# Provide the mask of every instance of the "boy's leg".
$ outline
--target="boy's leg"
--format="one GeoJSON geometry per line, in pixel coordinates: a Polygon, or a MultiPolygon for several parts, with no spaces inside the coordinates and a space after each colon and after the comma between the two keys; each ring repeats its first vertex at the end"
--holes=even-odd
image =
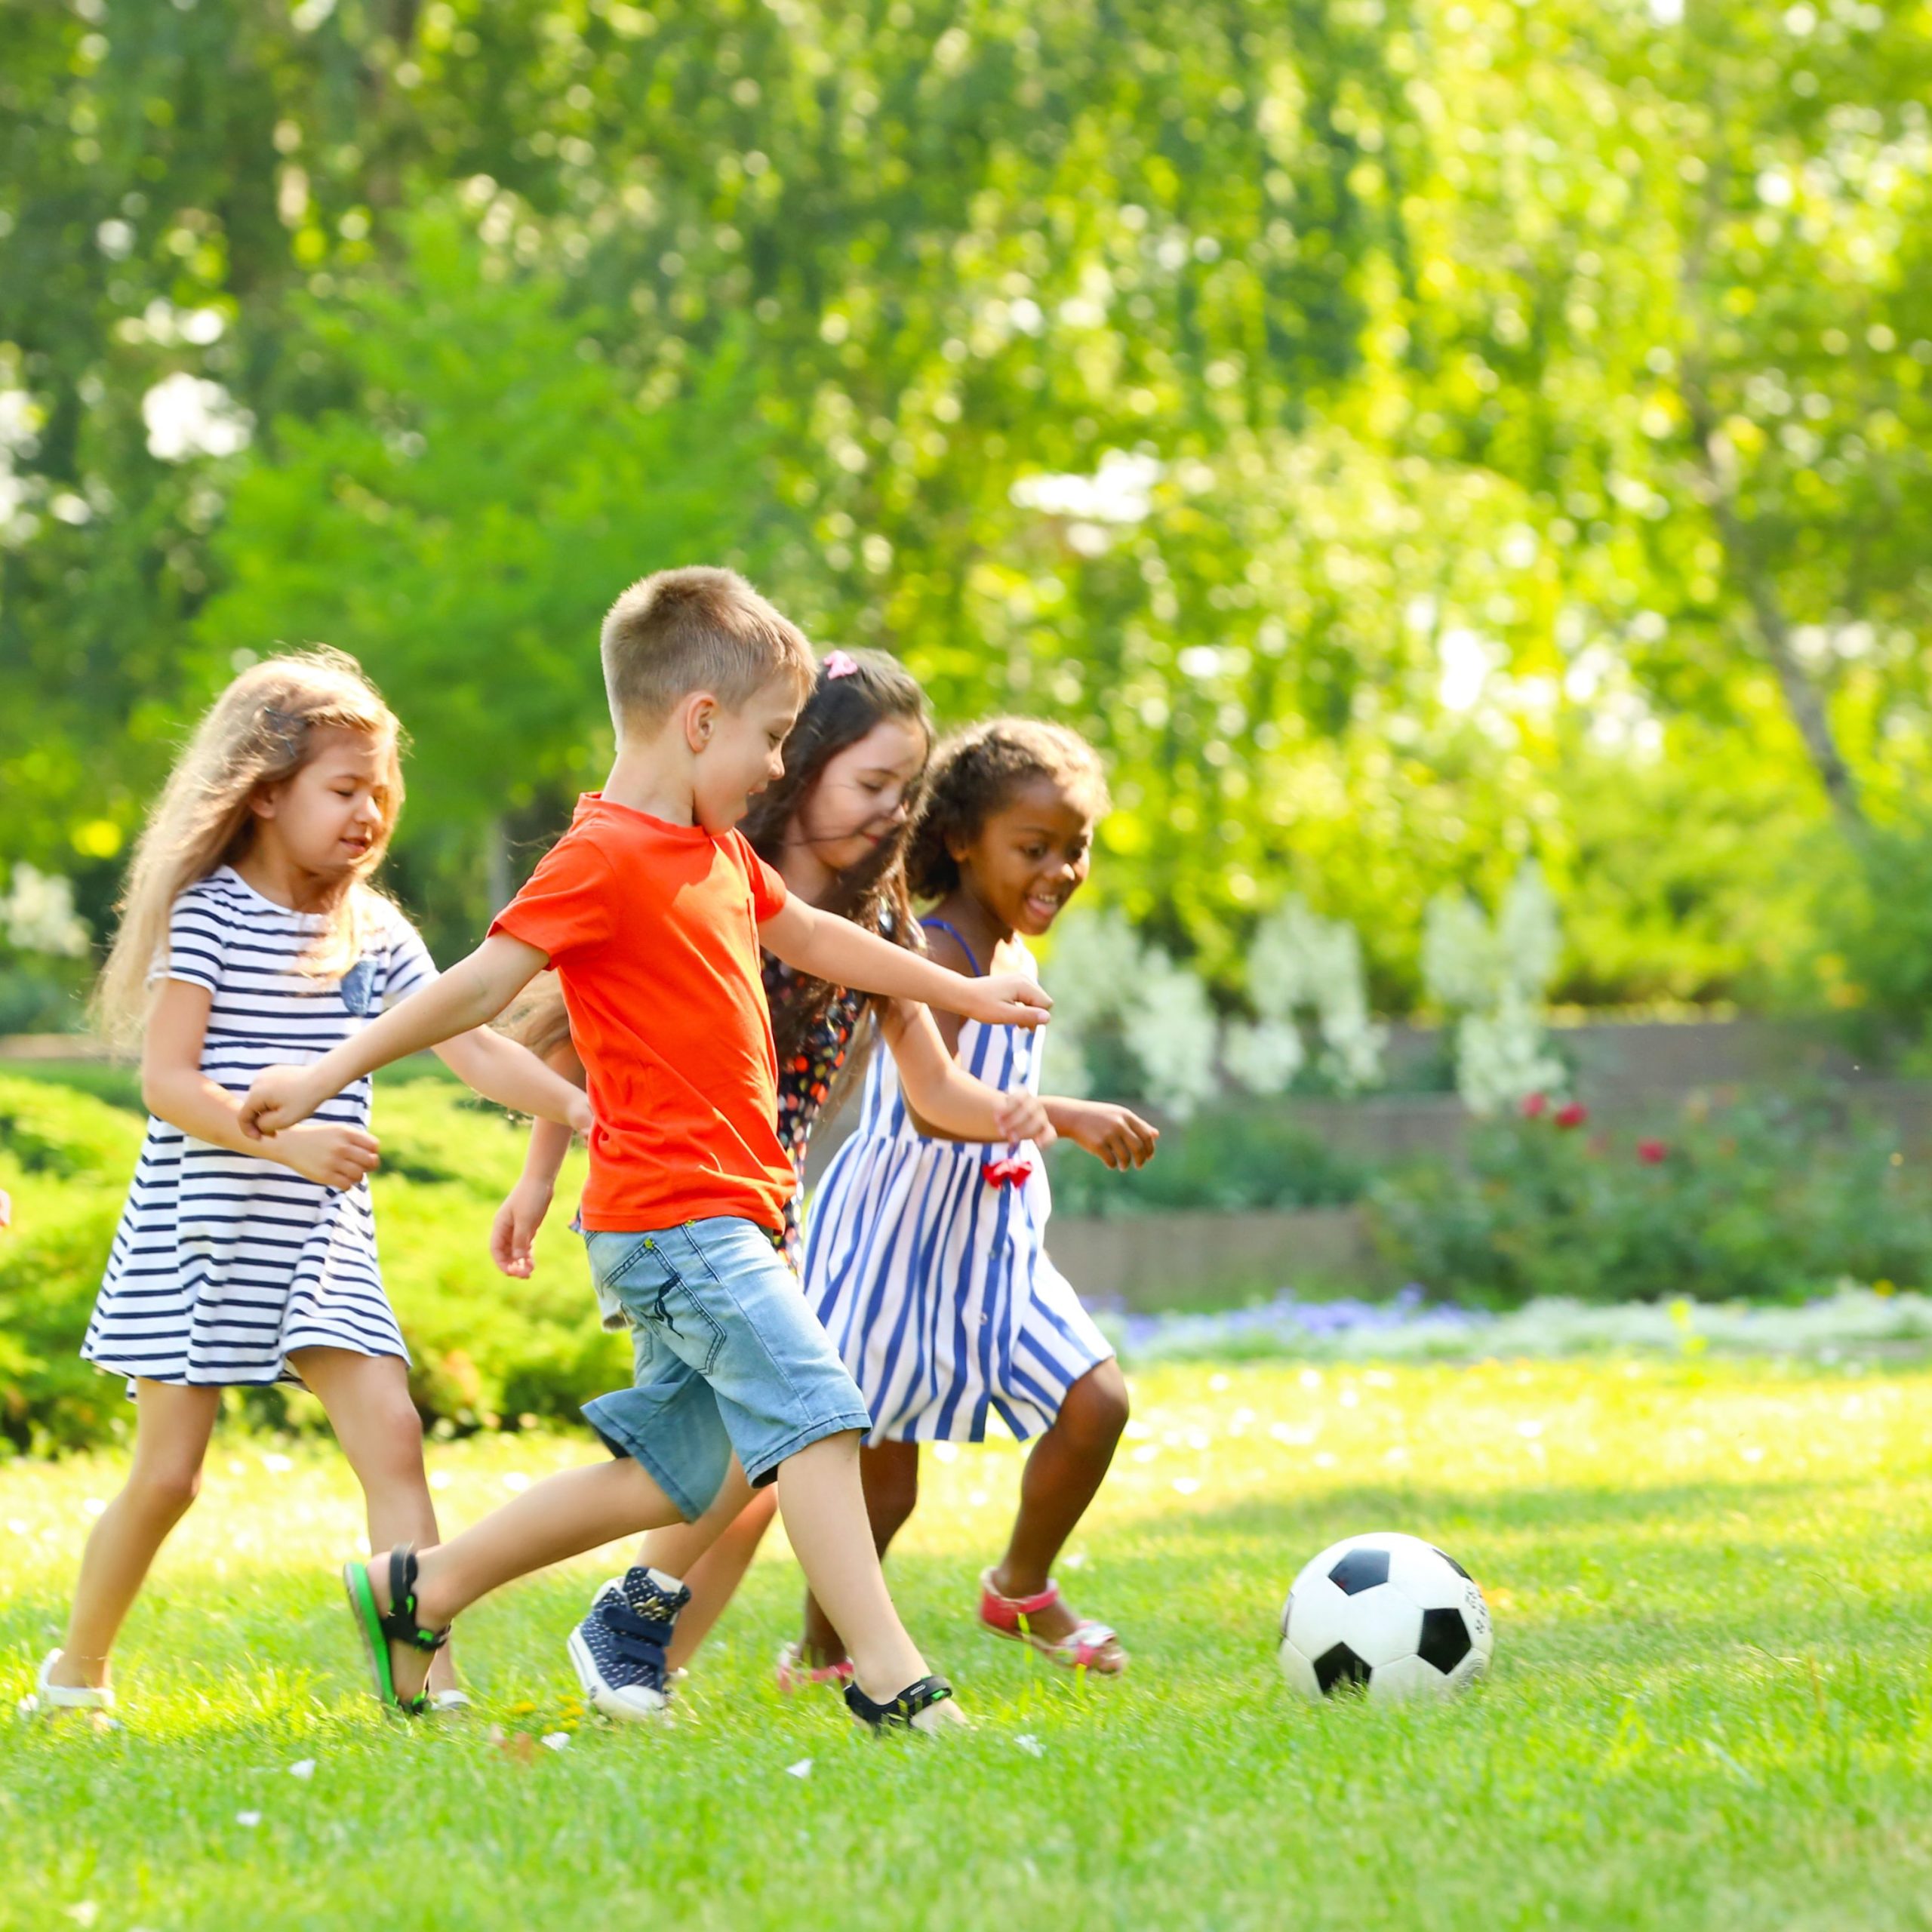
{"type": "Polygon", "coordinates": [[[87,1540],[62,1652],[48,1671],[49,1683],[68,1688],[104,1685],[111,1647],[160,1547],[198,1494],[202,1463],[219,1407],[220,1390],[141,1380],[137,1383],[137,1438],[129,1478],[97,1521],[87,1540]]]}
{"type": "MultiPolygon", "coordinates": [[[[1103,1482],[1129,1415],[1126,1381],[1116,1360],[1110,1358],[1099,1363],[1069,1387],[1059,1414],[1029,1455],[1023,1475],[1020,1506],[1006,1554],[990,1574],[993,1587],[1002,1597],[1028,1598],[1045,1590],[1054,1563],[1103,1482]]],[[[1040,1637],[1054,1642],[1071,1635],[1083,1621],[1061,1603],[1030,1614],[1031,1627],[1040,1637]]]]}
{"type": "Polygon", "coordinates": [[[859,1466],[859,1435],[854,1432],[823,1438],[780,1464],[776,1482],[786,1531],[815,1600],[844,1641],[860,1690],[877,1702],[885,1702],[928,1673],[925,1661],[903,1628],[887,1589],[867,1513],[859,1466]]]}
{"type": "MultiPolygon", "coordinates": [[[[416,1592],[417,1621],[428,1629],[442,1629],[469,1604],[506,1582],[612,1541],[681,1520],[681,1513],[648,1473],[634,1460],[624,1457],[556,1474],[536,1484],[459,1536],[420,1555],[416,1592]]],[[[420,1690],[427,1676],[423,1653],[392,1645],[392,1663],[398,1697],[405,1702],[420,1690]]],[[[391,1609],[388,1561],[380,1554],[368,1567],[369,1582],[380,1611],[391,1609]]]]}
{"type": "MultiPolygon", "coordinates": [[[[421,1420],[408,1391],[407,1369],[399,1357],[365,1355],[350,1350],[319,1346],[294,1352],[290,1361],[321,1404],[364,1492],[370,1549],[380,1553],[405,1543],[426,1550],[440,1542],[438,1522],[424,1466],[421,1420]]],[[[454,1663],[448,1647],[435,1654],[429,1675],[430,1687],[437,1690],[455,1688],[454,1663]]]]}
{"type": "MultiPolygon", "coordinates": [[[[895,1536],[913,1513],[918,1499],[919,1447],[916,1443],[888,1442],[863,1447],[860,1457],[861,1478],[875,1547],[881,1561],[895,1536]]],[[[804,1662],[820,1667],[844,1661],[848,1655],[843,1640],[814,1595],[808,1589],[805,1599],[801,1651],[804,1662]]]]}

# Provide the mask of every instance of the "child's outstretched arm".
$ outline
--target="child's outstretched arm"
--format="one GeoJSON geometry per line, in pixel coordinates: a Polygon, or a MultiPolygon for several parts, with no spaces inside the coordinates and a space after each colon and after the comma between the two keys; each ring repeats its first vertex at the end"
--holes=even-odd
{"type": "Polygon", "coordinates": [[[1044,1096],[1042,1104],[1057,1134],[1094,1155],[1110,1168],[1122,1171],[1142,1167],[1154,1156],[1160,1131],[1127,1109],[1113,1103],[1044,1096]]]}
{"type": "Polygon", "coordinates": [[[1008,1092],[995,1089],[964,1071],[949,1048],[928,1007],[914,1002],[896,1001],[885,1013],[881,1030],[895,1063],[907,1104],[921,1125],[963,1141],[994,1143],[1027,1140],[1043,1147],[1051,1143],[1056,1132],[1045,1106],[1038,1097],[1022,1090],[1008,1092]]]}
{"type": "Polygon", "coordinates": [[[795,971],[838,985],[935,1007],[987,1023],[1036,1026],[1045,1023],[1052,1001],[1037,983],[1016,973],[969,978],[865,931],[846,919],[817,910],[794,896],[759,928],[761,943],[795,971]]]}
{"type": "Polygon", "coordinates": [[[257,1075],[241,1107],[242,1131],[255,1138],[277,1133],[304,1119],[331,1096],[358,1078],[412,1053],[438,1046],[494,1018],[549,961],[543,951],[499,932],[435,981],[307,1066],[272,1066],[257,1075]]]}
{"type": "MultiPolygon", "coordinates": [[[[516,1278],[528,1278],[534,1270],[534,1241],[551,1206],[558,1175],[572,1140],[571,1130],[555,1121],[540,1118],[534,1121],[522,1173],[494,1219],[490,1239],[490,1254],[501,1272],[516,1278]]],[[[580,1085],[585,1077],[582,1063],[568,1042],[545,1057],[545,1064],[565,1078],[580,1085]]]]}
{"type": "Polygon", "coordinates": [[[433,1050],[479,1096],[514,1111],[560,1126],[566,1149],[571,1131],[588,1131],[592,1121],[580,1078],[574,1083],[552,1069],[524,1045],[485,1026],[454,1036],[433,1050]]]}

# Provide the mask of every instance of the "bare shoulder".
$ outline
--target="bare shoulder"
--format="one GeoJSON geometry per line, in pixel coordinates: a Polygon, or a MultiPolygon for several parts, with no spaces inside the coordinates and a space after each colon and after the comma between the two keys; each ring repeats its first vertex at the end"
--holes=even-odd
{"type": "Polygon", "coordinates": [[[934,962],[967,977],[977,977],[976,965],[961,942],[952,932],[943,927],[926,924],[922,928],[927,954],[934,962]]]}

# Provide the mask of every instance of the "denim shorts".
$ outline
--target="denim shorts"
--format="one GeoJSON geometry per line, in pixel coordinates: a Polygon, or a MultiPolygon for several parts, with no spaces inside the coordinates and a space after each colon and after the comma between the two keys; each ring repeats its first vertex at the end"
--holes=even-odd
{"type": "Polygon", "coordinates": [[[695,1520],[718,1495],[734,1452],[754,1485],[771,1482],[781,1462],[821,1438],[871,1426],[863,1398],[769,1233],[742,1217],[711,1217],[651,1232],[590,1231],[585,1239],[601,1299],[615,1299],[630,1323],[634,1349],[634,1386],[594,1399],[582,1412],[614,1452],[635,1457],[688,1520],[695,1520]]]}

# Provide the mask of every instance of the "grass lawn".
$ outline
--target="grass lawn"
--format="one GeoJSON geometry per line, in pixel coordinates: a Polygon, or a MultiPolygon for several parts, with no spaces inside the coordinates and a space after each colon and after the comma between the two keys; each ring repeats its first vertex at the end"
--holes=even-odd
{"type": "MultiPolygon", "coordinates": [[[[971,1626],[973,1579],[998,1545],[1020,1464],[1005,1446],[929,1459],[924,1501],[892,1570],[912,1628],[979,1719],[972,1734],[941,1745],[859,1735],[825,1697],[781,1701],[768,1663],[792,1623],[796,1573],[774,1539],[667,1729],[619,1730],[582,1716],[561,1641],[615,1551],[526,1583],[473,1612],[460,1637],[478,1713],[446,1727],[391,1724],[361,1699],[332,1567],[358,1540],[353,1490],[326,1447],[241,1436],[217,1441],[207,1491],[134,1614],[119,1665],[125,1727],[106,1734],[11,1716],[54,1631],[88,1513],[118,1480],[113,1458],[0,1466],[0,1926],[375,1927],[1333,1926],[1883,1927],[1932,1925],[1932,1374],[1921,1367],[1595,1362],[1397,1371],[1171,1366],[1137,1376],[1134,1435],[1065,1576],[1081,1606],[1119,1624],[1135,1656],[1127,1681],[1086,1689],[971,1626]],[[1275,1620],[1293,1572],[1328,1540],[1385,1526],[1416,1530],[1457,1553],[1487,1587],[1500,1634],[1493,1676],[1454,1707],[1397,1711],[1291,1702],[1273,1662],[1275,1620]]],[[[588,1454],[581,1438],[481,1437],[433,1451],[447,1524],[469,1521],[521,1481],[588,1454]]]]}

